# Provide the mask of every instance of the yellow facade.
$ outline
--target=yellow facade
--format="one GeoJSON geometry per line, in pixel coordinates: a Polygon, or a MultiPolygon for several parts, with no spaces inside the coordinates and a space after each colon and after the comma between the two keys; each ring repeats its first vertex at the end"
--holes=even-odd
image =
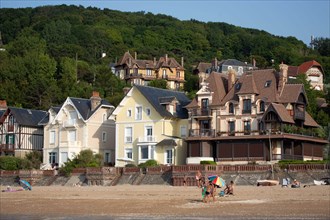
{"type": "Polygon", "coordinates": [[[185,164],[186,146],[181,137],[182,135],[186,135],[188,126],[188,119],[183,119],[163,118],[145,97],[140,92],[136,87],[133,87],[113,113],[116,121],[116,167],[122,167],[129,163],[137,165],[145,162],[150,159],[154,159],[160,164],[185,164]],[[160,146],[156,144],[170,137],[174,137],[177,146],[160,146]]]}

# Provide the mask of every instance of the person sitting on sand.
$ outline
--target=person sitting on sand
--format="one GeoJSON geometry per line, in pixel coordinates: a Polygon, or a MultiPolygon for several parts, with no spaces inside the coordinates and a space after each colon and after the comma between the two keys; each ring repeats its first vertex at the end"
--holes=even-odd
{"type": "Polygon", "coordinates": [[[300,182],[295,179],[294,180],[291,186],[293,188],[299,188],[300,186],[300,182]]]}
{"type": "Polygon", "coordinates": [[[224,190],[225,194],[230,195],[234,195],[233,190],[234,192],[234,182],[232,181],[230,181],[230,184],[227,184],[225,189],[224,190]]]}

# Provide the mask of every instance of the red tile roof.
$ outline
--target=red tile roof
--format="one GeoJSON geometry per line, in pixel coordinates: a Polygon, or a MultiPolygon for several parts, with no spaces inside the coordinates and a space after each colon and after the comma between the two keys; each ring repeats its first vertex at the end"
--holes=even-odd
{"type": "Polygon", "coordinates": [[[317,61],[313,60],[310,61],[309,61],[302,63],[299,67],[298,71],[299,75],[301,73],[305,73],[312,67],[316,67],[321,68],[321,69],[323,73],[322,67],[317,61]]]}

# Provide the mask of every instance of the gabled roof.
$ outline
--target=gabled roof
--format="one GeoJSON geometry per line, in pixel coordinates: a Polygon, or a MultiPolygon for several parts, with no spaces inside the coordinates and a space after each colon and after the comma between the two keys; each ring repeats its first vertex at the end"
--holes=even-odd
{"type": "Polygon", "coordinates": [[[118,66],[120,65],[127,64],[129,59],[131,59],[132,63],[134,59],[128,51],[126,52],[125,53],[122,58],[118,61],[116,65],[118,66]]]}
{"type": "Polygon", "coordinates": [[[133,88],[135,87],[148,101],[162,117],[169,117],[174,118],[172,117],[183,118],[188,118],[188,113],[186,109],[184,108],[190,101],[186,95],[182,92],[175,91],[157,88],[147,86],[143,86],[135,85],[133,88]],[[172,115],[171,113],[167,111],[165,106],[160,104],[160,100],[161,100],[170,97],[175,97],[178,102],[177,106],[176,107],[176,115],[172,115]]]}
{"type": "MultiPolygon", "coordinates": [[[[49,112],[47,112],[47,113],[43,119],[42,118],[38,124],[41,125],[46,125],[49,121],[49,112]]],[[[52,111],[56,112],[56,114],[60,111],[61,107],[61,106],[59,107],[51,107],[50,110],[54,110],[52,111]]]]}
{"type": "Polygon", "coordinates": [[[288,76],[296,77],[298,75],[298,71],[299,67],[297,66],[288,66],[288,76]]]}
{"type": "Polygon", "coordinates": [[[282,93],[280,97],[280,101],[283,103],[296,103],[298,100],[300,94],[303,93],[306,98],[306,95],[302,84],[285,84],[284,88],[283,89],[282,93]]]}
{"type": "Polygon", "coordinates": [[[310,60],[312,61],[308,61],[303,63],[299,66],[298,72],[299,74],[301,73],[305,73],[312,67],[317,67],[321,69],[323,73],[322,67],[319,63],[314,60],[310,60]]]}
{"type": "Polygon", "coordinates": [[[39,110],[27,109],[12,107],[8,107],[8,108],[4,114],[3,113],[2,117],[6,117],[7,115],[12,114],[15,118],[16,122],[21,125],[35,127],[39,126],[38,123],[46,116],[47,112],[45,111],[39,110]]]}
{"type": "Polygon", "coordinates": [[[294,124],[295,123],[292,117],[288,112],[286,108],[282,104],[278,104],[272,103],[268,108],[264,115],[265,115],[272,109],[276,112],[279,117],[282,123],[283,122],[290,123],[294,124]]]}
{"type": "Polygon", "coordinates": [[[223,60],[218,63],[219,66],[227,65],[230,66],[252,66],[250,65],[249,65],[241,61],[234,59],[225,59],[227,60],[223,60]]]}
{"type": "Polygon", "coordinates": [[[199,62],[199,63],[195,69],[196,69],[200,72],[202,72],[206,73],[207,69],[208,69],[213,65],[210,63],[199,62]]]}
{"type": "Polygon", "coordinates": [[[174,58],[164,57],[160,57],[159,61],[157,62],[156,67],[157,69],[166,67],[169,68],[178,68],[183,70],[184,69],[174,58]]]}
{"type": "Polygon", "coordinates": [[[112,105],[107,101],[103,99],[102,98],[101,103],[93,112],[91,109],[91,101],[90,99],[86,99],[80,98],[69,97],[73,104],[76,108],[81,116],[82,116],[84,120],[88,120],[93,113],[95,112],[102,106],[115,107],[112,105]]]}

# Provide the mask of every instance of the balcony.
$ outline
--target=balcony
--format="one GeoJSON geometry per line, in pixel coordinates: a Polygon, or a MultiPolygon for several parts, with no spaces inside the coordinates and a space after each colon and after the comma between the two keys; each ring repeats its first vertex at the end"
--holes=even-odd
{"type": "Polygon", "coordinates": [[[127,74],[125,75],[125,79],[140,78],[142,78],[143,75],[140,73],[130,73],[132,74],[127,74]]]}
{"type": "Polygon", "coordinates": [[[299,110],[299,108],[296,108],[294,111],[294,120],[298,120],[296,119],[301,120],[303,120],[304,122],[305,118],[305,111],[303,110],[299,110]]]}
{"type": "Polygon", "coordinates": [[[67,128],[74,127],[75,127],[77,123],[76,120],[77,119],[70,119],[63,122],[63,127],[67,128]]]}
{"type": "Polygon", "coordinates": [[[157,140],[156,136],[143,136],[138,138],[138,142],[157,142],[157,140]]]}
{"type": "Polygon", "coordinates": [[[199,117],[203,116],[210,117],[211,115],[211,110],[207,108],[203,108],[205,109],[193,109],[191,112],[191,116],[194,117],[199,117]]]}
{"type": "Polygon", "coordinates": [[[189,132],[189,136],[192,137],[214,137],[215,135],[215,129],[190,129],[189,132]]]}

